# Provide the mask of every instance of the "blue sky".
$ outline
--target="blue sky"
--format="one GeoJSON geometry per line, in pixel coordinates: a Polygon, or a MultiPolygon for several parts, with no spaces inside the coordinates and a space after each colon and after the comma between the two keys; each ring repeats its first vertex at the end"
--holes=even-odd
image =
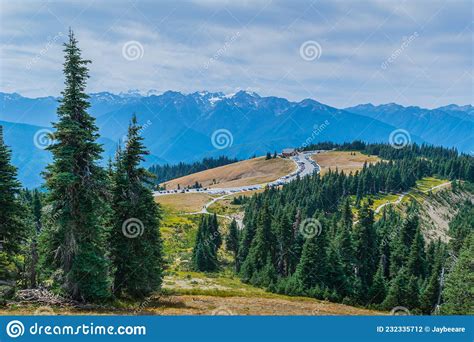
{"type": "Polygon", "coordinates": [[[101,1],[97,0],[67,1],[14,1],[0,0],[1,91],[14,92],[33,97],[59,94],[63,86],[61,44],[65,39],[69,25],[74,29],[85,57],[92,60],[88,92],[110,91],[116,93],[131,89],[164,91],[171,89],[187,93],[202,90],[230,93],[243,89],[254,91],[262,95],[274,95],[296,100],[312,98],[339,108],[369,102],[376,104],[394,102],[431,108],[452,103],[463,104],[473,103],[473,1],[273,1],[269,0],[239,1],[101,1]],[[137,47],[138,55],[133,55],[133,47],[137,47]]]}

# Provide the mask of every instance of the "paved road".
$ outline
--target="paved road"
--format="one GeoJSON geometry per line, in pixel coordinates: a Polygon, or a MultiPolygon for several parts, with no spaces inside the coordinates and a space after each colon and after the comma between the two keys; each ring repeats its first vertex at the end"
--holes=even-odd
{"type": "Polygon", "coordinates": [[[262,189],[268,186],[279,186],[290,182],[299,176],[302,177],[309,175],[320,170],[319,165],[311,159],[311,155],[322,152],[320,151],[310,151],[306,152],[300,153],[290,159],[296,164],[297,168],[295,171],[276,180],[269,183],[234,187],[215,188],[197,189],[179,190],[157,191],[154,192],[154,196],[162,196],[179,193],[195,193],[218,194],[222,194],[222,195],[254,190],[262,189]]]}
{"type": "MultiPolygon", "coordinates": [[[[401,202],[405,196],[409,194],[409,192],[405,192],[401,194],[400,195],[395,201],[389,202],[384,203],[378,206],[374,211],[375,214],[379,213],[385,206],[390,205],[396,205],[400,203],[402,203],[401,202]]],[[[429,189],[420,192],[424,193],[428,193],[433,190],[447,186],[451,184],[451,181],[449,181],[433,187],[429,189]]],[[[359,222],[358,220],[353,222],[353,224],[357,224],[359,222]]]]}
{"type": "MultiPolygon", "coordinates": [[[[246,186],[222,188],[200,189],[190,189],[186,191],[158,191],[154,192],[154,196],[163,196],[178,193],[196,193],[217,194],[221,194],[221,196],[212,199],[204,205],[200,211],[189,213],[190,215],[199,214],[213,214],[207,210],[212,204],[233,194],[246,191],[262,189],[266,186],[278,186],[286,184],[294,180],[298,177],[304,177],[320,170],[319,165],[310,157],[314,154],[322,152],[320,151],[310,151],[308,152],[300,153],[295,156],[291,157],[297,168],[295,171],[276,180],[267,184],[259,184],[246,186]]],[[[235,219],[240,230],[243,228],[243,218],[241,214],[231,215],[222,215],[218,214],[216,215],[230,220],[235,219]]]]}

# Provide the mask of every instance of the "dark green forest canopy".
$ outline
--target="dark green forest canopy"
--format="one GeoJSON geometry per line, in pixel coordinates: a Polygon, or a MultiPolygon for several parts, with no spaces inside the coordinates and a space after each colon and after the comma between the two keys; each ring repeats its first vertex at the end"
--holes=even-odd
{"type": "MultiPolygon", "coordinates": [[[[294,295],[306,295],[354,304],[389,309],[398,306],[404,306],[416,312],[430,313],[435,310],[440,292],[439,281],[441,274],[451,261],[448,256],[451,249],[442,242],[427,244],[421,233],[418,204],[412,202],[405,216],[391,209],[383,211],[382,219],[376,221],[367,201],[360,207],[362,197],[382,193],[400,193],[413,187],[423,177],[436,176],[453,180],[474,181],[474,158],[446,148],[412,145],[399,149],[386,144],[369,144],[355,142],[341,145],[326,143],[312,146],[307,149],[325,149],[358,150],[381,157],[384,161],[369,165],[365,165],[361,171],[353,174],[331,171],[322,176],[316,174],[291,182],[280,189],[270,188],[263,193],[254,195],[245,205],[244,229],[241,233],[237,264],[243,280],[276,292],[294,295]],[[353,224],[352,213],[348,205],[350,197],[359,210],[358,221],[353,224]]],[[[457,235],[455,254],[460,249],[473,227],[461,232],[453,222],[452,233],[457,235]]],[[[464,226],[463,213],[455,222],[462,221],[464,226]]]]}

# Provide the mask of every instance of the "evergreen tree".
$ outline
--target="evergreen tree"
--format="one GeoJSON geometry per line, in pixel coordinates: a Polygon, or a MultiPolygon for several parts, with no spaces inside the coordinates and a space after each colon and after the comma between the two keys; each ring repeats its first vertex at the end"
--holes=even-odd
{"type": "Polygon", "coordinates": [[[293,264],[292,255],[293,253],[292,248],[294,244],[294,236],[292,227],[286,214],[282,214],[279,219],[279,223],[277,229],[277,241],[278,245],[277,252],[277,265],[278,273],[283,276],[289,276],[294,265],[293,264]]]}
{"type": "Polygon", "coordinates": [[[381,306],[388,310],[392,309],[398,306],[402,306],[410,309],[410,293],[409,284],[410,278],[407,273],[406,269],[402,268],[398,273],[396,277],[391,280],[387,295],[381,306]]]}
{"type": "Polygon", "coordinates": [[[151,189],[151,174],[139,164],[144,160],[144,155],[148,154],[143,145],[143,139],[140,135],[141,126],[137,124],[136,116],[134,115],[129,126],[126,145],[123,151],[119,150],[117,154],[116,169],[113,175],[112,190],[112,229],[109,236],[110,251],[114,272],[114,292],[118,295],[125,293],[131,296],[140,298],[146,296],[160,288],[162,280],[162,247],[159,226],[159,207],[154,201],[151,189]]]}
{"type": "Polygon", "coordinates": [[[274,257],[275,238],[271,226],[271,217],[269,213],[269,209],[267,204],[264,205],[259,214],[255,236],[251,244],[248,255],[243,264],[241,272],[244,280],[247,281],[251,281],[253,275],[257,275],[265,267],[269,260],[273,263],[274,257]]]}
{"type": "Polygon", "coordinates": [[[444,301],[441,307],[441,314],[474,315],[474,233],[471,233],[466,239],[456,263],[452,271],[448,274],[443,292],[442,293],[444,301]]]}
{"type": "Polygon", "coordinates": [[[212,241],[211,228],[212,222],[211,224],[212,218],[207,215],[203,215],[200,221],[192,256],[192,265],[193,269],[197,271],[210,272],[216,271],[218,267],[218,261],[215,246],[212,241]]]}
{"type": "Polygon", "coordinates": [[[426,258],[424,246],[424,240],[419,228],[418,228],[413,239],[408,258],[407,265],[408,273],[417,277],[425,278],[426,266],[425,268],[426,258]]]}
{"type": "Polygon", "coordinates": [[[108,209],[101,189],[106,189],[107,174],[97,164],[101,157],[102,147],[95,141],[99,138],[94,120],[87,112],[89,106],[88,95],[84,92],[88,75],[87,64],[91,62],[83,59],[74,34],[70,30],[69,41],[64,45],[65,59],[64,68],[65,86],[58,110],[59,121],[53,125],[56,130],[54,134],[55,142],[47,148],[53,154],[53,163],[48,166],[45,176],[49,192],[48,201],[52,208],[52,215],[55,219],[52,226],[46,232],[44,252],[45,263],[43,265],[62,270],[62,275],[55,277],[55,282],[76,300],[99,300],[110,296],[110,284],[108,272],[108,263],[105,257],[105,242],[106,220],[108,209]]]}
{"type": "Polygon", "coordinates": [[[372,284],[370,288],[368,297],[370,302],[373,303],[378,304],[382,303],[386,296],[387,289],[386,280],[384,276],[384,267],[382,259],[378,267],[373,280],[372,284]]]}
{"type": "Polygon", "coordinates": [[[20,252],[21,245],[25,241],[27,229],[22,219],[24,209],[21,204],[18,198],[20,190],[20,184],[17,178],[17,169],[11,163],[11,151],[5,144],[3,136],[3,126],[0,126],[0,253],[6,253],[5,260],[11,260],[11,257],[20,252]]]}
{"type": "Polygon", "coordinates": [[[360,279],[362,288],[361,287],[360,292],[363,296],[361,300],[365,302],[367,299],[368,291],[371,285],[372,280],[377,267],[377,251],[376,236],[373,224],[374,224],[374,214],[371,208],[372,203],[370,200],[364,203],[359,213],[359,222],[356,224],[354,234],[354,240],[356,253],[355,254],[357,262],[357,275],[360,279]]]}
{"type": "Polygon", "coordinates": [[[304,244],[301,257],[295,272],[295,276],[302,290],[308,290],[316,287],[317,286],[321,288],[326,286],[327,275],[327,245],[326,230],[322,229],[320,234],[307,238],[304,244]]]}
{"type": "Polygon", "coordinates": [[[222,244],[222,237],[219,230],[217,215],[214,213],[210,219],[209,222],[209,233],[211,237],[210,243],[212,244],[215,252],[216,253],[221,246],[222,244]]]}
{"type": "MultiPolygon", "coordinates": [[[[229,230],[228,234],[226,238],[226,248],[227,250],[232,252],[234,256],[234,260],[236,264],[238,262],[239,235],[239,232],[237,224],[237,223],[234,218],[229,226],[229,230]]],[[[237,265],[236,265],[236,270],[237,268],[238,270],[237,265]]]]}

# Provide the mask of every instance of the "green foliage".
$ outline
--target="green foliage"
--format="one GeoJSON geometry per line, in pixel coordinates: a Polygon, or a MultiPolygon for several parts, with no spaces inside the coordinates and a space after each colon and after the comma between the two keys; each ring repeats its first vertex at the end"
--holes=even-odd
{"type": "Polygon", "coordinates": [[[218,264],[217,251],[221,243],[221,241],[218,224],[216,216],[203,215],[200,222],[192,255],[192,268],[197,271],[208,272],[213,272],[218,270],[218,264]]]}
{"type": "MultiPolygon", "coordinates": [[[[390,207],[385,207],[376,223],[371,202],[361,200],[389,193],[405,191],[416,185],[419,180],[437,176],[453,179],[472,180],[473,158],[448,149],[415,145],[401,149],[395,149],[388,145],[355,142],[348,144],[322,144],[320,148],[358,149],[385,158],[383,162],[364,166],[361,171],[348,175],[342,172],[331,171],[322,176],[316,174],[296,180],[279,189],[271,188],[250,198],[245,204],[244,228],[241,234],[239,249],[239,273],[242,280],[279,293],[294,295],[304,295],[362,305],[372,304],[389,310],[397,306],[404,306],[415,312],[431,313],[439,300],[439,281],[441,270],[447,261],[447,245],[441,242],[433,243],[427,246],[421,229],[418,204],[410,202],[405,213],[400,213],[390,207]],[[304,219],[316,216],[324,228],[320,235],[305,239],[299,230],[304,219]],[[359,210],[356,223],[352,213],[351,199],[355,199],[355,205],[359,210]]],[[[471,230],[473,213],[465,206],[451,224],[450,233],[454,238],[450,244],[456,252],[471,230]]],[[[457,189],[469,189],[468,182],[456,184],[457,189]]]]}
{"type": "Polygon", "coordinates": [[[469,236],[466,238],[452,271],[447,276],[445,287],[442,294],[444,301],[441,307],[441,314],[452,314],[456,315],[463,314],[474,315],[474,233],[471,232],[469,236]]]}
{"type": "Polygon", "coordinates": [[[107,189],[107,174],[97,165],[103,148],[96,142],[98,135],[94,120],[87,112],[89,105],[88,96],[85,92],[86,81],[88,77],[87,65],[90,61],[82,59],[74,34],[70,30],[68,43],[64,44],[65,60],[64,66],[65,86],[58,110],[59,121],[53,124],[55,129],[54,136],[55,142],[47,148],[53,154],[53,163],[48,166],[45,175],[48,192],[48,203],[51,207],[51,215],[55,218],[48,229],[44,230],[44,250],[43,267],[51,270],[60,269],[63,273],[55,281],[58,287],[64,289],[72,298],[80,300],[101,300],[110,296],[110,280],[108,272],[108,262],[105,256],[105,234],[107,222],[108,209],[102,189],[107,189]]]}
{"type": "Polygon", "coordinates": [[[143,144],[143,139],[139,133],[142,127],[137,124],[137,118],[133,116],[128,131],[126,146],[123,151],[119,150],[116,155],[115,168],[112,178],[112,228],[109,235],[110,253],[113,266],[114,284],[114,291],[117,295],[126,294],[133,297],[144,298],[161,287],[163,266],[162,245],[159,227],[159,209],[153,198],[150,188],[150,173],[140,165],[147,153],[143,144]]]}
{"type": "MultiPolygon", "coordinates": [[[[239,232],[237,224],[237,222],[233,219],[229,227],[229,231],[227,236],[226,237],[226,249],[231,252],[233,253],[235,262],[237,263],[238,259],[239,237],[239,232]]],[[[236,268],[237,270],[237,266],[236,264],[236,268]]]]}
{"type": "Polygon", "coordinates": [[[154,165],[149,168],[150,172],[156,176],[152,179],[155,184],[159,184],[167,181],[173,179],[185,176],[194,173],[238,162],[238,159],[231,159],[225,156],[221,156],[217,158],[204,158],[203,160],[195,162],[191,164],[181,162],[175,165],[171,165],[167,164],[163,165],[154,165]]]}
{"type": "Polygon", "coordinates": [[[11,163],[11,151],[5,144],[3,137],[3,127],[0,125],[0,251],[3,251],[8,257],[12,257],[16,254],[20,253],[21,245],[26,239],[27,228],[25,223],[22,218],[25,209],[22,205],[18,198],[20,191],[20,184],[17,179],[17,169],[11,163]]]}

